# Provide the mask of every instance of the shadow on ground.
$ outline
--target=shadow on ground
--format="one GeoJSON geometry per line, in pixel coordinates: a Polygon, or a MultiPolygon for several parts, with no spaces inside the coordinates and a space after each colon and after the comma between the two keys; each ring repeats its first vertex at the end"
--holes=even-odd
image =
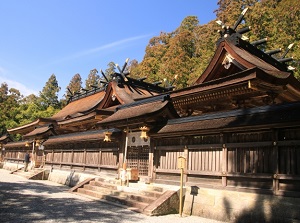
{"type": "Polygon", "coordinates": [[[80,199],[72,198],[59,197],[59,193],[64,191],[68,188],[63,189],[59,186],[48,186],[41,183],[29,181],[21,181],[23,182],[16,183],[0,182],[0,216],[1,222],[80,222],[103,222],[112,223],[128,221],[137,222],[142,219],[137,216],[136,213],[99,201],[85,201],[80,199]],[[53,196],[45,196],[45,194],[50,194],[53,196]],[[58,193],[56,197],[54,193],[58,193]],[[33,193],[29,194],[31,190],[33,193]]]}

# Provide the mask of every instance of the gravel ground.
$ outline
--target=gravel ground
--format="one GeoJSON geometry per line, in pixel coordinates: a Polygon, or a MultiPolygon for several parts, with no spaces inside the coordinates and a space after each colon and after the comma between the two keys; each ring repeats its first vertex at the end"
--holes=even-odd
{"type": "Polygon", "coordinates": [[[50,181],[28,180],[19,176],[11,174],[6,170],[0,168],[0,222],[11,222],[15,223],[22,222],[37,222],[42,223],[65,222],[94,222],[117,223],[128,223],[132,222],[151,223],[161,222],[162,223],[182,223],[186,222],[191,223],[195,222],[200,223],[217,223],[218,221],[192,216],[185,216],[181,217],[178,215],[154,216],[147,216],[116,206],[104,201],[91,199],[67,192],[69,188],[63,185],[57,184],[50,181]]]}

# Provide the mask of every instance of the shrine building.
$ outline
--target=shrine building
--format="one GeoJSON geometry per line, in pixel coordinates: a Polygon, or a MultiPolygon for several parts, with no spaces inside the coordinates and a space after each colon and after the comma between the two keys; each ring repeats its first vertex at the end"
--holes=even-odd
{"type": "MultiPolygon", "coordinates": [[[[265,39],[253,42],[243,40],[243,33],[249,30],[247,27],[240,30],[224,26],[217,44],[215,53],[207,67],[193,85],[182,89],[174,90],[173,86],[163,87],[158,83],[148,83],[145,78],[136,79],[124,72],[126,64],[102,87],[95,86],[92,90],[82,91],[70,96],[68,104],[56,114],[49,118],[40,118],[31,123],[11,129],[0,138],[1,149],[5,168],[15,172],[22,170],[25,151],[30,151],[32,155],[31,169],[40,169],[48,179],[74,187],[76,192],[82,191],[95,183],[88,183],[98,178],[120,180],[123,169],[127,172],[129,186],[133,184],[171,188],[176,188],[176,194],[169,192],[170,197],[177,195],[175,203],[178,202],[178,190],[182,178],[184,187],[184,199],[182,209],[171,207],[172,211],[182,212],[187,215],[194,215],[221,220],[228,220],[249,218],[254,221],[263,221],[300,219],[300,83],[294,76],[289,64],[290,58],[275,56],[280,50],[262,51],[257,46],[265,43],[265,39]],[[9,135],[22,134],[22,141],[13,141],[9,135]]],[[[153,208],[163,204],[163,198],[156,198],[156,201],[144,206],[142,212],[152,215],[165,213],[153,208]]]]}

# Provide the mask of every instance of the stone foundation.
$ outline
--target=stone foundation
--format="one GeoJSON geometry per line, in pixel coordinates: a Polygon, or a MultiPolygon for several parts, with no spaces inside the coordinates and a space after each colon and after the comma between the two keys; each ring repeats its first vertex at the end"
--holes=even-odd
{"type": "Polygon", "coordinates": [[[85,180],[92,177],[95,177],[95,175],[78,172],[71,170],[58,170],[52,169],[54,170],[50,170],[48,180],[51,181],[61,184],[66,185],[72,187],[85,180]]]}
{"type": "Polygon", "coordinates": [[[216,190],[204,188],[195,188],[187,187],[186,190],[183,211],[184,215],[192,215],[229,222],[300,222],[300,198],[285,197],[270,195],[266,195],[251,193],[240,192],[224,190],[216,190]]]}
{"type": "MultiPolygon", "coordinates": [[[[16,171],[16,170],[24,167],[24,164],[22,163],[23,164],[19,163],[14,163],[4,162],[3,165],[3,169],[11,171],[16,171]]],[[[31,168],[31,164],[29,164],[28,167],[29,170],[31,168]]]]}

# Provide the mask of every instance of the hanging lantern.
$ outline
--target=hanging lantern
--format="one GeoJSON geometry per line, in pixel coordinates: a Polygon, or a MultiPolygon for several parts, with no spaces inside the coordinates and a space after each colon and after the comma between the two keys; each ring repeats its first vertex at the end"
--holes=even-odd
{"type": "Polygon", "coordinates": [[[41,147],[41,142],[42,141],[38,140],[35,142],[35,146],[39,147],[40,145],[41,147]]]}
{"type": "Polygon", "coordinates": [[[149,130],[150,129],[146,126],[142,126],[144,127],[140,127],[141,133],[140,138],[145,139],[149,138],[148,137],[147,133],[149,130]]]}
{"type": "Polygon", "coordinates": [[[26,140],[25,147],[29,147],[30,145],[31,144],[27,141],[26,140]]]}
{"type": "Polygon", "coordinates": [[[108,142],[112,141],[111,140],[111,138],[112,132],[107,131],[106,133],[105,131],[105,136],[103,141],[108,142]]]}

